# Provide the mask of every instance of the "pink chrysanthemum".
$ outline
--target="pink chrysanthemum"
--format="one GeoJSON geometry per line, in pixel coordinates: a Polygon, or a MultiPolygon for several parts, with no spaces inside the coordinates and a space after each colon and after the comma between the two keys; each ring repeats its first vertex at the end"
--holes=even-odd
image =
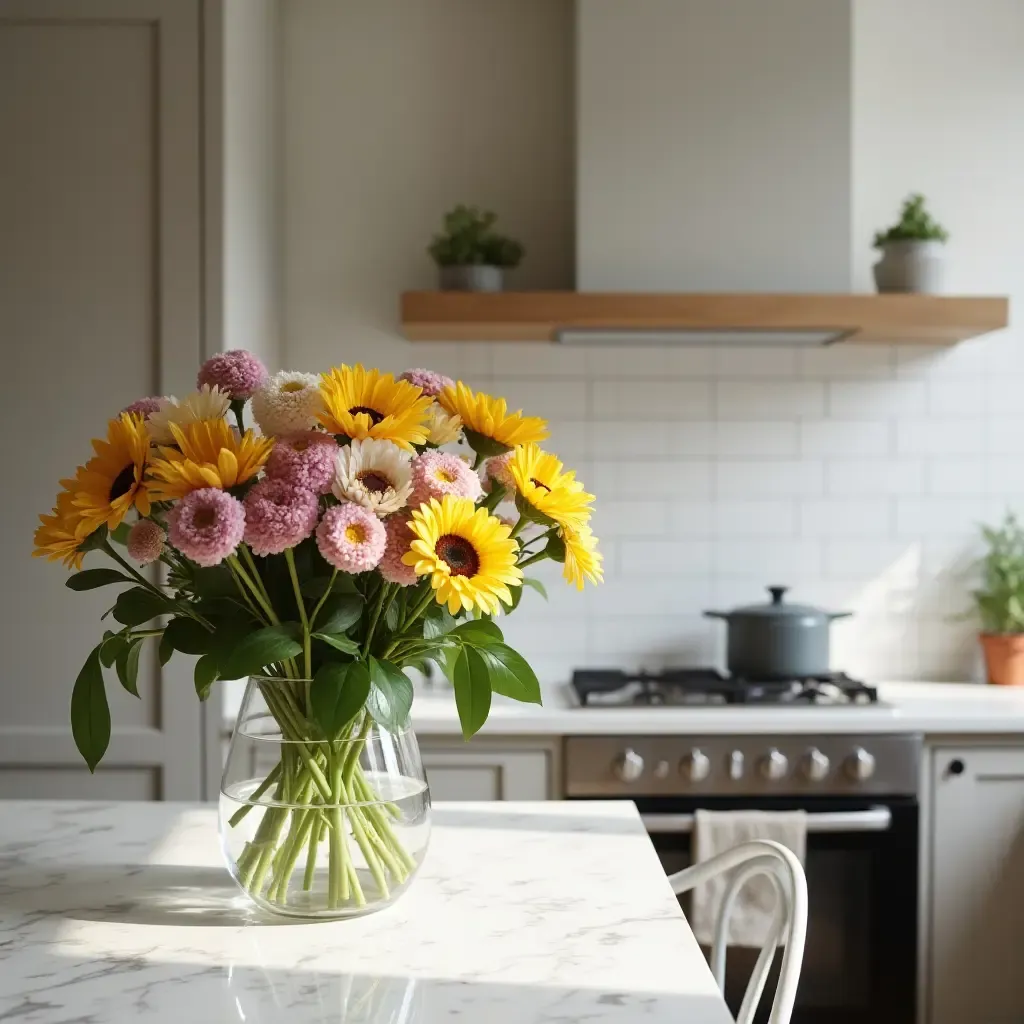
{"type": "Polygon", "coordinates": [[[239,349],[217,354],[206,361],[200,369],[197,378],[197,388],[201,389],[205,385],[219,388],[233,400],[247,400],[255,390],[268,380],[268,371],[260,359],[246,350],[239,349]]]}
{"type": "Polygon", "coordinates": [[[331,489],[339,447],[332,436],[322,432],[309,431],[278,439],[266,464],[266,477],[284,481],[294,487],[310,491],[316,494],[325,494],[331,489]]]}
{"type": "Polygon", "coordinates": [[[458,455],[428,449],[412,461],[412,473],[413,489],[408,504],[414,509],[433,498],[440,500],[446,495],[469,498],[475,501],[483,494],[479,476],[458,455]]]}
{"type": "Polygon", "coordinates": [[[140,519],[131,528],[128,535],[126,547],[130,557],[141,564],[146,565],[158,559],[162,553],[167,534],[156,522],[149,519],[140,519]]]}
{"type": "Polygon", "coordinates": [[[316,524],[319,509],[316,495],[308,490],[296,487],[286,481],[278,479],[265,479],[251,489],[244,500],[245,514],[244,539],[256,555],[279,554],[295,546],[311,534],[316,524]]]}
{"type": "Polygon", "coordinates": [[[484,464],[484,473],[488,481],[493,481],[505,487],[507,491],[514,492],[516,488],[515,482],[510,470],[509,465],[514,452],[510,451],[501,455],[490,457],[484,464]]]}
{"type": "Polygon", "coordinates": [[[217,565],[235,550],[242,539],[245,527],[245,512],[241,502],[226,492],[215,488],[204,488],[189,492],[167,515],[170,543],[184,555],[203,567],[217,565]]]}
{"type": "Polygon", "coordinates": [[[455,384],[453,379],[442,374],[423,368],[414,368],[406,371],[400,375],[398,379],[409,382],[420,388],[425,395],[436,397],[447,387],[454,388],[455,384]]]}
{"type": "Polygon", "coordinates": [[[378,568],[386,582],[407,586],[414,584],[418,578],[413,568],[403,563],[402,558],[410,549],[414,535],[409,527],[410,515],[399,514],[391,516],[384,521],[386,533],[386,547],[378,568]]]}
{"type": "Polygon", "coordinates": [[[126,413],[131,414],[141,414],[144,419],[148,419],[150,415],[160,409],[164,400],[159,397],[143,397],[133,402],[121,410],[122,414],[126,413]]]}
{"type": "Polygon", "coordinates": [[[384,553],[387,537],[384,524],[371,511],[353,502],[345,502],[326,511],[316,531],[317,544],[322,555],[329,564],[343,572],[358,573],[369,571],[379,564],[384,553]]]}

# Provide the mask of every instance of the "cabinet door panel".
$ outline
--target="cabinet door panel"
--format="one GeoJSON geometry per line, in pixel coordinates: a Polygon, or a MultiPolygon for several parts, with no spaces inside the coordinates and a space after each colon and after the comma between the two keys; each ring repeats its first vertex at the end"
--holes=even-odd
{"type": "Polygon", "coordinates": [[[543,800],[549,797],[549,757],[544,751],[515,751],[485,748],[479,751],[440,747],[427,747],[422,753],[432,800],[470,801],[475,800],[543,800]]]}
{"type": "Polygon", "coordinates": [[[932,1024],[998,1023],[1024,1020],[1024,972],[1020,971],[1019,956],[1024,944],[1024,748],[939,748],[934,751],[932,765],[934,804],[931,855],[932,916],[930,970],[932,1024]]]}

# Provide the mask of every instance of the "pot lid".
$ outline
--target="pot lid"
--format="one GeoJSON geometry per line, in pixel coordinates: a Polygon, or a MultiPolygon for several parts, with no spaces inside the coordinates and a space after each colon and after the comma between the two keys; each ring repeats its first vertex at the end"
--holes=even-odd
{"type": "Polygon", "coordinates": [[[729,612],[729,617],[766,617],[776,621],[791,621],[799,619],[806,626],[808,619],[828,621],[836,617],[835,614],[815,606],[785,602],[785,595],[789,588],[784,586],[770,586],[766,588],[771,596],[771,601],[739,607],[729,612]]]}

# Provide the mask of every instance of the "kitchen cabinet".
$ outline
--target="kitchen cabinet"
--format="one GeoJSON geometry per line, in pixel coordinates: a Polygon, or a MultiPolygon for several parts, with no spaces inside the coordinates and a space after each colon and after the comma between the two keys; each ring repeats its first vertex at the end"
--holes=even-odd
{"type": "Polygon", "coordinates": [[[546,800],[556,796],[558,753],[557,741],[528,739],[518,740],[502,740],[480,737],[465,743],[456,738],[421,737],[420,746],[432,799],[450,801],[493,800],[546,800]]]}
{"type": "Polygon", "coordinates": [[[1018,961],[1024,943],[1024,746],[938,746],[932,750],[931,769],[930,899],[931,915],[928,958],[929,1024],[967,1024],[971,1022],[1006,1022],[1024,1019],[1024,975],[1018,961]]]}

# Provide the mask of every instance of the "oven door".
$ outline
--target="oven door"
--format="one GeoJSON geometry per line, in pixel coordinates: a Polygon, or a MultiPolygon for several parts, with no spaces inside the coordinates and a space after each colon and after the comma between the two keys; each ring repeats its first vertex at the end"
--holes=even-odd
{"type": "MultiPolygon", "coordinates": [[[[792,1024],[915,1024],[918,805],[914,798],[889,799],[807,798],[799,800],[767,799],[701,798],[698,802],[675,799],[636,800],[667,874],[691,865],[690,842],[695,809],[805,810],[808,814],[806,872],[808,885],[809,919],[805,956],[792,1024]]],[[[726,998],[733,1012],[737,1012],[758,951],[732,946],[727,957],[726,998]]],[[[764,997],[758,1020],[766,1020],[771,999],[764,997]]],[[[682,896],[683,911],[688,911],[688,897],[682,896]]],[[[766,991],[774,992],[774,978],[766,991]]]]}

